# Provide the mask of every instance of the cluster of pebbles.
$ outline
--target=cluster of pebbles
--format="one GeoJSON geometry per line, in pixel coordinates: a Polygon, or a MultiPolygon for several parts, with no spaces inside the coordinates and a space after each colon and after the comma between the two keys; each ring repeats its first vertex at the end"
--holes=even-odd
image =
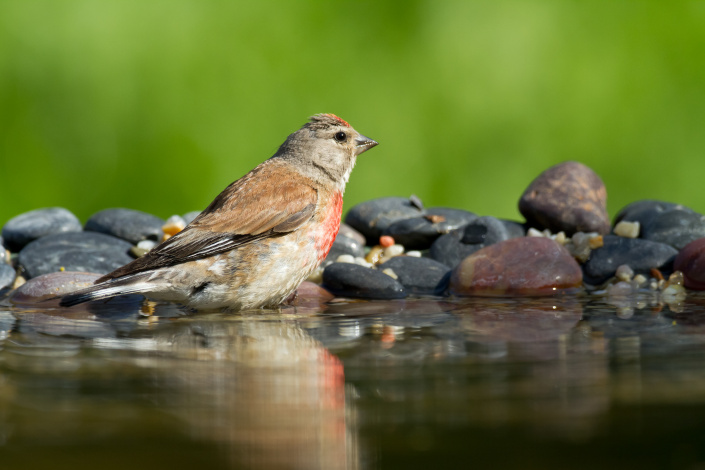
{"type": "MultiPolygon", "coordinates": [[[[386,197],[360,203],[348,211],[331,251],[322,265],[309,279],[335,296],[372,299],[398,299],[412,295],[499,296],[532,296],[585,291],[598,294],[625,295],[649,291],[672,297],[684,296],[688,289],[705,290],[705,216],[679,204],[653,200],[641,200],[624,207],[610,224],[606,208],[606,188],[596,172],[577,162],[563,162],[543,172],[527,187],[518,204],[525,222],[506,220],[453,208],[425,208],[419,198],[386,197]]],[[[31,279],[49,276],[66,279],[45,285],[67,284],[60,292],[71,290],[70,272],[105,274],[146,253],[158,243],[179,231],[198,214],[194,212],[165,219],[131,209],[107,209],[92,215],[83,226],[71,212],[62,208],[47,208],[24,213],[8,221],[2,229],[0,269],[0,292],[7,293],[31,279]]]]}

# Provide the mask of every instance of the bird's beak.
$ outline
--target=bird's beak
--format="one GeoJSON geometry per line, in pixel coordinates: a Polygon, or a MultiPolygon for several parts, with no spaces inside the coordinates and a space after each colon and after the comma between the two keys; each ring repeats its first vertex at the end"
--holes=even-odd
{"type": "Polygon", "coordinates": [[[355,154],[356,156],[377,145],[379,143],[365,136],[360,134],[355,140],[355,154]]]}

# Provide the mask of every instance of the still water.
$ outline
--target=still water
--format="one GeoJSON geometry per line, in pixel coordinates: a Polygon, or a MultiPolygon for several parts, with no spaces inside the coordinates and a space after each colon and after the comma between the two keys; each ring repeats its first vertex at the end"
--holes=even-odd
{"type": "Polygon", "coordinates": [[[10,306],[6,301],[0,309],[0,469],[223,469],[240,468],[291,469],[568,468],[705,468],[705,296],[690,294],[685,301],[668,305],[649,297],[613,299],[595,296],[530,299],[423,299],[377,302],[343,302],[260,312],[195,314],[175,305],[159,304],[150,312],[132,299],[67,309],[10,306]]]}

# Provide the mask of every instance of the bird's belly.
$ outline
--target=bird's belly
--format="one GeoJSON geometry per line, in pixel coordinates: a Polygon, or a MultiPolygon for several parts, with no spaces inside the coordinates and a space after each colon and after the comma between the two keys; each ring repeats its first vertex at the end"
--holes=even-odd
{"type": "Polygon", "coordinates": [[[236,250],[194,262],[202,276],[195,276],[173,284],[187,287],[175,289],[174,296],[183,298],[179,300],[194,308],[201,309],[227,308],[235,310],[242,310],[280,305],[320,263],[313,238],[301,233],[292,233],[284,236],[248,245],[246,249],[236,250]]]}

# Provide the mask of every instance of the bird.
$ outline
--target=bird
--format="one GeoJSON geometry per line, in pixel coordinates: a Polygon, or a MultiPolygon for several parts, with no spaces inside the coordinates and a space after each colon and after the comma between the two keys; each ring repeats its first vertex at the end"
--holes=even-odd
{"type": "Polygon", "coordinates": [[[244,310],[276,307],[288,298],[297,288],[326,258],[340,228],[344,191],[358,155],[378,145],[376,141],[357,132],[348,122],[333,114],[313,115],[301,128],[289,135],[274,155],[228,186],[192,221],[183,230],[159,244],[145,255],[97,279],[93,285],[59,297],[59,305],[65,307],[127,294],[143,294],[147,299],[176,302],[195,310],[244,310]]]}

